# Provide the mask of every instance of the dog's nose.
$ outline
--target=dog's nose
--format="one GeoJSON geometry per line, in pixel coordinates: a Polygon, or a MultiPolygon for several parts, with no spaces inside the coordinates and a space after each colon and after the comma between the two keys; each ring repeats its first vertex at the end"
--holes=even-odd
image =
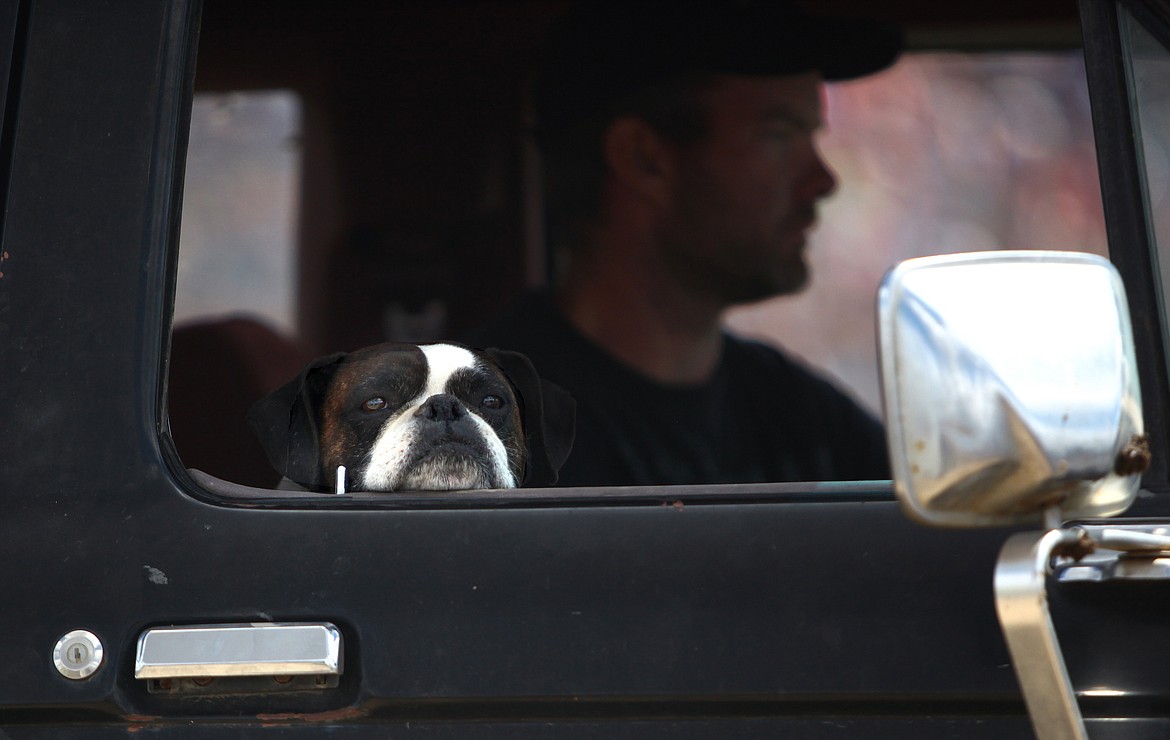
{"type": "Polygon", "coordinates": [[[437,394],[427,399],[418,409],[417,414],[430,421],[455,421],[466,414],[465,406],[453,395],[449,394],[437,394]]]}

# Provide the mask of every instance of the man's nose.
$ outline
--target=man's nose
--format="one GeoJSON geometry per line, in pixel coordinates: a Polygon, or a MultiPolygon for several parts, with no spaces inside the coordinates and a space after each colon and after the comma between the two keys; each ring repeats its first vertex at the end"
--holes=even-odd
{"type": "Polygon", "coordinates": [[[803,194],[808,201],[813,202],[820,200],[828,196],[836,189],[838,181],[836,175],[823,158],[819,150],[814,147],[808,172],[804,180],[804,190],[803,194]]]}

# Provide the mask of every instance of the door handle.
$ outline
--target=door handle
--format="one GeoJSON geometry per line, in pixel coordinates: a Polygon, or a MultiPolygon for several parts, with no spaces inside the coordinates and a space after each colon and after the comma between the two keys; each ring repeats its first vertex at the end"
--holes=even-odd
{"type": "Polygon", "coordinates": [[[247,623],[160,627],[146,629],[138,639],[134,676],[139,679],[207,679],[223,677],[316,675],[341,675],[343,668],[342,636],[337,627],[329,622],[314,623],[247,623]]]}

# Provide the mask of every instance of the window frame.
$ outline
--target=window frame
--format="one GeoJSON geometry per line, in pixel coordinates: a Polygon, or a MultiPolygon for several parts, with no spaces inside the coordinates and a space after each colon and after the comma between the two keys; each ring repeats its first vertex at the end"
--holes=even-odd
{"type": "MultiPolygon", "coordinates": [[[[20,94],[20,84],[25,41],[27,36],[28,4],[17,0],[0,0],[0,203],[6,202],[15,135],[16,107],[20,94]]],[[[6,211],[0,208],[0,244],[4,244],[3,238],[6,211]]],[[[4,258],[0,255],[0,274],[2,274],[4,258]]]]}
{"type": "MultiPolygon", "coordinates": [[[[1093,0],[1080,0],[1083,34],[1093,42],[1085,44],[1086,70],[1110,256],[1126,285],[1142,389],[1145,421],[1153,450],[1165,450],[1170,442],[1170,384],[1168,380],[1161,308],[1159,304],[1155,250],[1143,185],[1143,172],[1139,142],[1135,140],[1136,123],[1119,22],[1118,5],[1123,5],[1142,21],[1168,17],[1165,5],[1158,7],[1143,0],[1118,0],[1118,4],[1093,0]]],[[[1154,455],[1150,467],[1143,477],[1143,487],[1153,490],[1170,489],[1170,468],[1164,455],[1154,455]]]]}

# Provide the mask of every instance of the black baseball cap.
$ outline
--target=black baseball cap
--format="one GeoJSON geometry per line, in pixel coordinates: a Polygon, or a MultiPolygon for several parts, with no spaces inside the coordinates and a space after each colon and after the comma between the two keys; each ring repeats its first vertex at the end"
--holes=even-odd
{"type": "Polygon", "coordinates": [[[673,2],[583,2],[570,9],[548,37],[544,62],[532,89],[538,129],[547,131],[573,125],[580,118],[613,108],[625,95],[669,80],[696,74],[719,74],[780,76],[815,71],[830,81],[854,79],[891,66],[903,47],[903,36],[898,26],[867,20],[828,18],[809,15],[790,0],[684,0],[673,2]]]}

